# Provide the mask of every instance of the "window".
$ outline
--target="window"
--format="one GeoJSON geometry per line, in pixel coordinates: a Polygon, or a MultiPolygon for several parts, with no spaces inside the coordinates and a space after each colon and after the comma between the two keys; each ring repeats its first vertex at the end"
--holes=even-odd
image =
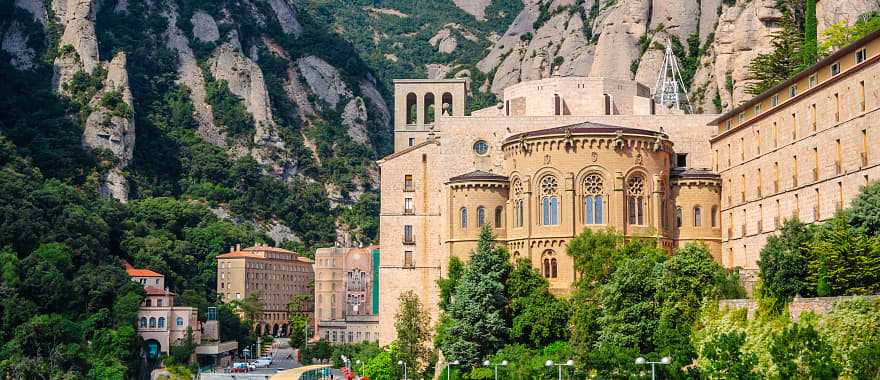
{"type": "Polygon", "coordinates": [[[545,176],[541,181],[542,205],[542,219],[543,225],[557,225],[559,222],[558,218],[559,200],[557,195],[558,187],[558,183],[555,177],[551,176],[545,176]]]}
{"type": "Polygon", "coordinates": [[[405,251],[404,254],[404,268],[414,268],[413,255],[413,251],[405,251]]]}
{"type": "Polygon", "coordinates": [[[683,215],[681,207],[676,207],[676,211],[675,215],[676,221],[676,227],[680,228],[681,226],[682,228],[682,219],[683,215]]]}
{"type": "Polygon", "coordinates": [[[404,214],[412,214],[414,213],[413,202],[413,198],[405,198],[404,207],[404,214]]]}
{"type": "Polygon", "coordinates": [[[701,207],[697,206],[695,206],[693,212],[693,219],[694,217],[693,223],[694,227],[701,227],[702,223],[701,219],[702,217],[701,207]]]}
{"type": "Polygon", "coordinates": [[[675,161],[676,167],[687,167],[687,154],[685,153],[678,153],[675,155],[676,163],[675,161]]]}
{"type": "Polygon", "coordinates": [[[405,175],[404,182],[404,191],[409,192],[410,192],[414,191],[413,182],[413,176],[411,175],[405,175]]]}
{"type": "Polygon", "coordinates": [[[740,112],[738,116],[738,125],[742,125],[745,119],[745,112],[740,112]]]}
{"type": "Polygon", "coordinates": [[[410,244],[414,243],[413,229],[413,225],[405,225],[404,228],[404,243],[406,244],[410,244]]]}
{"type": "Polygon", "coordinates": [[[718,226],[717,224],[718,208],[717,206],[713,206],[711,209],[711,227],[715,228],[718,226]]]}
{"type": "Polygon", "coordinates": [[[557,264],[557,260],[554,256],[554,250],[546,250],[543,254],[544,257],[543,262],[543,274],[545,278],[558,278],[557,264]]]}
{"type": "Polygon", "coordinates": [[[146,328],[147,326],[147,318],[145,317],[141,317],[140,322],[139,324],[140,328],[146,328]]]}
{"type": "Polygon", "coordinates": [[[464,207],[460,209],[460,225],[462,229],[467,229],[468,225],[468,219],[467,208],[464,208],[464,207]]]}
{"type": "Polygon", "coordinates": [[[729,118],[726,123],[726,130],[730,130],[732,127],[732,122],[729,118]]]}
{"type": "Polygon", "coordinates": [[[830,70],[831,76],[835,76],[839,74],[841,70],[840,63],[838,62],[831,64],[830,70]]]}
{"type": "Polygon", "coordinates": [[[584,204],[584,224],[604,224],[604,200],[603,196],[604,184],[603,178],[597,174],[590,174],[584,178],[583,184],[584,204]]]}
{"type": "Polygon", "coordinates": [[[813,73],[815,74],[810,75],[809,80],[809,87],[811,88],[817,85],[818,83],[818,78],[817,74],[813,73]]]}
{"type": "Polygon", "coordinates": [[[779,104],[779,96],[780,95],[776,94],[771,97],[771,107],[775,107],[776,106],[779,104]]]}
{"type": "Polygon", "coordinates": [[[477,218],[478,226],[481,227],[485,224],[485,209],[482,205],[477,208],[477,218]]]}
{"type": "Polygon", "coordinates": [[[867,55],[866,48],[862,48],[855,52],[855,64],[859,64],[865,61],[867,57],[867,55]]]}
{"type": "Polygon", "coordinates": [[[146,299],[145,301],[145,305],[146,307],[150,307],[152,306],[152,302],[151,299],[146,299]]]}
{"type": "Polygon", "coordinates": [[[412,147],[413,145],[414,147],[415,143],[416,139],[414,138],[409,138],[408,141],[408,146],[412,147]]]}
{"type": "Polygon", "coordinates": [[[156,306],[158,307],[162,307],[163,305],[163,300],[161,299],[157,299],[156,306]]]}
{"type": "Polygon", "coordinates": [[[522,227],[524,224],[524,202],[522,198],[524,191],[522,182],[518,179],[513,181],[514,198],[514,227],[522,227]]]}
{"type": "Polygon", "coordinates": [[[500,206],[495,208],[495,228],[502,228],[502,227],[503,208],[500,206]]]}
{"type": "Polygon", "coordinates": [[[792,98],[797,96],[797,86],[796,84],[789,87],[789,97],[792,98]]]}
{"type": "Polygon", "coordinates": [[[149,320],[149,327],[152,328],[156,328],[156,318],[154,317],[150,317],[149,320]]]}
{"type": "Polygon", "coordinates": [[[181,317],[177,317],[176,320],[176,325],[179,326],[183,326],[184,324],[184,319],[181,317]]]}
{"type": "Polygon", "coordinates": [[[478,140],[474,145],[473,148],[474,152],[478,155],[485,155],[488,151],[488,145],[486,141],[482,140],[478,140]]]}
{"type": "Polygon", "coordinates": [[[633,175],[627,182],[627,201],[628,223],[634,225],[644,225],[644,178],[639,175],[633,175]]]}
{"type": "Polygon", "coordinates": [[[158,328],[164,328],[165,326],[165,318],[163,317],[159,317],[158,320],[158,328]]]}
{"type": "Polygon", "coordinates": [[[763,104],[759,103],[754,106],[754,112],[755,116],[756,116],[761,113],[762,109],[762,105],[763,104]]]}
{"type": "Polygon", "coordinates": [[[865,82],[860,80],[859,85],[859,90],[860,108],[859,108],[861,112],[865,112],[866,110],[865,86],[865,82]]]}

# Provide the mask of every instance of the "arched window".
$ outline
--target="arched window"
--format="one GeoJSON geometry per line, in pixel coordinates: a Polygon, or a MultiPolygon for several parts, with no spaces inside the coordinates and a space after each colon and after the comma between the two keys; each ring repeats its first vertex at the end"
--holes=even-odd
{"type": "Polygon", "coordinates": [[[714,205],[711,209],[711,227],[715,228],[716,226],[717,228],[717,221],[718,207],[714,205]]]}
{"type": "Polygon", "coordinates": [[[461,208],[460,211],[460,225],[462,229],[466,229],[468,226],[468,221],[467,208],[461,208]]]}
{"type": "Polygon", "coordinates": [[[454,116],[453,101],[453,97],[451,93],[446,92],[442,95],[441,100],[442,106],[441,104],[443,115],[448,116],[454,116]]]}
{"type": "Polygon", "coordinates": [[[701,208],[702,207],[696,206],[693,211],[693,216],[694,220],[693,223],[694,227],[701,227],[702,222],[701,219],[702,218],[701,213],[701,208]]]}
{"type": "Polygon", "coordinates": [[[416,124],[417,120],[417,96],[413,93],[409,93],[406,98],[406,124],[416,124]]]}
{"type": "Polygon", "coordinates": [[[184,324],[184,320],[183,318],[178,316],[176,319],[176,325],[179,326],[183,326],[184,324]]]}
{"type": "Polygon", "coordinates": [[[543,263],[543,273],[545,278],[549,278],[550,276],[550,262],[549,258],[544,258],[543,263]]]}
{"type": "Polygon", "coordinates": [[[516,198],[514,201],[514,227],[522,227],[524,224],[524,202],[522,198],[523,194],[523,187],[522,182],[517,179],[513,184],[514,194],[516,198]]]}
{"type": "Polygon", "coordinates": [[[635,175],[630,177],[627,183],[627,207],[628,223],[632,225],[644,225],[644,193],[645,181],[643,176],[635,175]]]}
{"type": "Polygon", "coordinates": [[[151,328],[155,328],[156,326],[156,318],[154,317],[150,317],[149,320],[149,327],[151,328]]]}
{"type": "Polygon", "coordinates": [[[541,181],[542,205],[542,219],[543,225],[557,225],[559,222],[558,214],[559,206],[559,199],[557,194],[558,190],[558,183],[555,177],[551,176],[545,176],[541,181]]]}
{"type": "Polygon", "coordinates": [[[584,178],[583,184],[584,204],[584,224],[604,224],[604,200],[603,196],[604,182],[603,178],[597,174],[591,174],[584,178]]]}
{"type": "Polygon", "coordinates": [[[561,100],[559,95],[558,94],[554,94],[554,115],[561,115],[561,100]]]}
{"type": "Polygon", "coordinates": [[[675,215],[676,219],[676,227],[682,227],[682,208],[680,207],[676,207],[676,211],[675,215]]]}
{"type": "Polygon", "coordinates": [[[424,97],[424,119],[425,117],[424,124],[433,124],[436,118],[435,115],[436,111],[435,108],[435,99],[433,93],[427,93],[424,97]]]}
{"type": "Polygon", "coordinates": [[[146,328],[147,326],[147,318],[145,317],[141,317],[140,322],[140,327],[142,328],[146,328]]]}
{"type": "Polygon", "coordinates": [[[145,306],[147,307],[151,307],[152,305],[151,299],[147,298],[145,301],[145,306]]]}
{"type": "Polygon", "coordinates": [[[495,208],[495,228],[502,228],[503,207],[499,206],[495,208]]]}
{"type": "Polygon", "coordinates": [[[485,224],[485,209],[482,205],[477,208],[477,216],[478,226],[481,227],[485,224]]]}
{"type": "Polygon", "coordinates": [[[551,278],[557,278],[558,275],[557,270],[557,262],[556,258],[551,258],[550,262],[551,268],[551,278]]]}

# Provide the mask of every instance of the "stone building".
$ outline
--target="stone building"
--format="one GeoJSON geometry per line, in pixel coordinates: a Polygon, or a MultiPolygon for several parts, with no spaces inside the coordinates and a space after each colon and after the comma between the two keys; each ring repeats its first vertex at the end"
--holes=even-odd
{"type": "Polygon", "coordinates": [[[143,338],[147,355],[152,358],[168,353],[171,345],[180,343],[187,338],[188,331],[192,330],[193,340],[197,345],[202,339],[202,330],[197,308],[189,307],[175,306],[175,294],[164,288],[164,276],[151,270],[134,268],[124,261],[123,266],[131,279],[143,285],[146,295],[139,308],[137,319],[138,334],[143,338]]]}
{"type": "Polygon", "coordinates": [[[315,335],[332,343],[354,343],[378,340],[379,273],[380,251],[377,245],[364,248],[322,248],[317,250],[315,256],[315,335]]]}
{"type": "Polygon", "coordinates": [[[628,237],[652,237],[670,251],[693,241],[706,244],[714,258],[727,268],[742,267],[748,288],[756,271],[760,248],[786,217],[812,223],[828,219],[858,193],[861,187],[880,176],[876,149],[880,127],[870,122],[880,104],[877,78],[880,73],[880,32],[870,35],[724,115],[686,115],[654,103],[648,88],[633,81],[592,77],[553,77],[519,83],[505,89],[500,104],[465,115],[467,88],[466,80],[395,80],[395,152],[379,161],[381,176],[380,242],[384,257],[379,272],[383,288],[379,298],[380,344],[395,339],[393,319],[401,292],[414,290],[437,322],[439,295],[436,281],[446,275],[449,257],[469,258],[482,225],[492,226],[499,243],[507,247],[513,258],[526,258],[547,278],[554,293],[566,294],[575,278],[572,261],[565,253],[565,244],[585,229],[613,228],[628,237]]]}
{"type": "Polygon", "coordinates": [[[714,120],[712,124],[717,126],[717,135],[711,139],[714,171],[720,174],[723,183],[721,199],[722,244],[722,263],[727,267],[739,266],[755,272],[760,252],[770,234],[775,233],[785,219],[796,218],[807,223],[821,222],[833,217],[837,210],[846,207],[865,185],[880,178],[880,126],[874,118],[880,116],[880,87],[877,80],[880,75],[880,31],[840,50],[793,77],[714,120]]]}
{"type": "MultiPolygon", "coordinates": [[[[311,295],[314,278],[313,261],[294,252],[280,248],[262,245],[242,249],[237,244],[230,252],[217,256],[217,293],[224,302],[242,299],[258,291],[263,302],[263,311],[255,323],[254,328],[259,335],[266,334],[285,337],[288,333],[289,314],[288,304],[295,295],[311,295]]],[[[304,307],[306,312],[311,313],[314,305],[310,303],[304,307]]]]}

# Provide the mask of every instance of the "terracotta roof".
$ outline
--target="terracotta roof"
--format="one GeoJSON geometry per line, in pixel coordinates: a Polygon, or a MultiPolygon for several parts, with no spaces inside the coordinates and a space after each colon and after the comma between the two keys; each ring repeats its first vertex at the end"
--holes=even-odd
{"type": "Polygon", "coordinates": [[[625,134],[631,135],[656,136],[659,132],[651,130],[617,126],[612,125],[588,122],[584,122],[576,124],[520,133],[512,135],[504,140],[504,144],[516,141],[523,137],[527,138],[532,137],[552,135],[564,135],[570,130],[572,134],[613,134],[619,131],[625,134]]]}
{"type": "Polygon", "coordinates": [[[163,289],[157,288],[153,286],[148,285],[144,287],[144,289],[147,295],[157,296],[158,295],[175,295],[174,293],[163,289]]]}
{"type": "Polygon", "coordinates": [[[703,178],[720,179],[720,175],[708,169],[702,168],[687,168],[685,169],[673,169],[670,174],[671,178],[703,178]]]}
{"type": "Polygon", "coordinates": [[[296,254],[296,252],[277,247],[270,246],[266,245],[258,245],[242,249],[242,251],[255,252],[276,252],[296,254]]]}
{"type": "Polygon", "coordinates": [[[242,251],[235,251],[228,253],[222,254],[217,256],[217,258],[258,258],[262,259],[263,257],[252,252],[242,251]]]}
{"type": "Polygon", "coordinates": [[[484,171],[480,170],[476,170],[471,172],[450,178],[449,182],[477,181],[508,181],[508,177],[489,172],[484,171]]]}
{"type": "Polygon", "coordinates": [[[148,269],[140,269],[131,267],[127,267],[126,270],[127,274],[131,277],[164,277],[158,273],[148,269]]]}

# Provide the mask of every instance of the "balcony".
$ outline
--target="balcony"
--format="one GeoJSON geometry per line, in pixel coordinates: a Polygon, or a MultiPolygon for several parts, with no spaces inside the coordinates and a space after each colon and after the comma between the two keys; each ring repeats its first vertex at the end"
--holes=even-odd
{"type": "Polygon", "coordinates": [[[842,165],[841,161],[837,160],[836,162],[835,160],[835,166],[836,174],[842,174],[843,170],[842,169],[842,165]]]}
{"type": "Polygon", "coordinates": [[[868,157],[867,152],[861,152],[860,155],[861,163],[861,167],[863,168],[868,166],[868,157]]]}
{"type": "Polygon", "coordinates": [[[814,168],[813,170],[812,168],[812,178],[814,182],[819,180],[819,173],[818,168],[814,168]]]}
{"type": "Polygon", "coordinates": [[[406,183],[404,187],[404,192],[414,192],[414,186],[410,183],[406,183]]]}
{"type": "Polygon", "coordinates": [[[414,245],[415,243],[415,241],[413,237],[411,236],[404,236],[402,243],[406,245],[414,245]]]}
{"type": "Polygon", "coordinates": [[[404,215],[414,215],[414,209],[412,208],[405,208],[403,212],[404,215]]]}

